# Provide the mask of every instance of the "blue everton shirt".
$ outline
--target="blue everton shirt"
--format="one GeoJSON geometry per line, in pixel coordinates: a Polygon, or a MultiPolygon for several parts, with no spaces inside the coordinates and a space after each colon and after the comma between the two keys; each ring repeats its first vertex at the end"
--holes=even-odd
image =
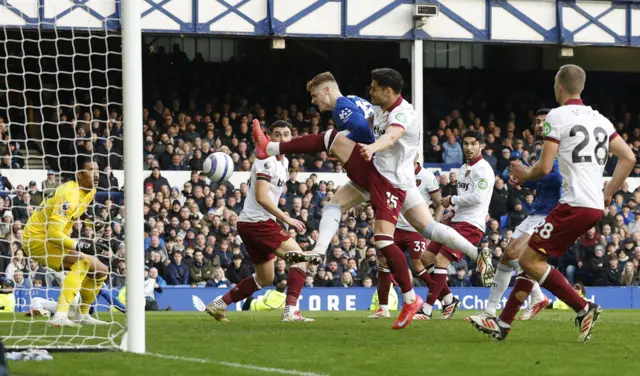
{"type": "Polygon", "coordinates": [[[357,143],[370,144],[374,142],[375,138],[367,118],[373,117],[373,105],[367,101],[357,96],[343,96],[338,99],[334,108],[332,117],[336,124],[338,131],[348,131],[347,137],[357,143]]]}

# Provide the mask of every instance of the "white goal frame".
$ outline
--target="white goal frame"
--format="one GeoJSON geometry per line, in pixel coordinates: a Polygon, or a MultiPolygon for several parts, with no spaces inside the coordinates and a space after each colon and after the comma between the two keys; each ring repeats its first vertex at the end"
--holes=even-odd
{"type": "MultiPolygon", "coordinates": [[[[120,29],[122,48],[122,85],[123,135],[124,193],[126,214],[124,221],[126,252],[126,322],[123,334],[121,326],[112,340],[122,335],[119,347],[112,342],[109,346],[100,345],[94,346],[81,343],[67,343],[63,345],[54,344],[41,346],[37,344],[38,337],[42,338],[51,335],[34,333],[29,330],[26,337],[4,347],[10,350],[40,349],[69,352],[118,350],[144,354],[146,350],[144,279],[144,203],[143,185],[145,174],[143,166],[143,138],[142,55],[142,43],[141,12],[143,0],[112,0],[120,4],[120,29]],[[28,338],[36,338],[30,344],[28,338]]],[[[73,335],[59,334],[60,338],[74,337],[73,335]]],[[[8,30],[16,26],[3,26],[8,30]]],[[[25,31],[32,25],[24,25],[25,31]]],[[[16,340],[16,336],[10,336],[11,340],[16,340]]],[[[14,313],[14,322],[19,321],[15,319],[17,312],[14,313]]]]}
{"type": "Polygon", "coordinates": [[[146,346],[145,329],[144,264],[144,204],[143,185],[144,181],[143,154],[143,140],[142,123],[143,115],[142,80],[142,53],[141,0],[122,0],[121,22],[123,73],[123,122],[124,142],[125,202],[126,217],[125,221],[127,274],[126,279],[127,307],[127,332],[123,341],[123,350],[136,353],[145,353],[146,346]]]}

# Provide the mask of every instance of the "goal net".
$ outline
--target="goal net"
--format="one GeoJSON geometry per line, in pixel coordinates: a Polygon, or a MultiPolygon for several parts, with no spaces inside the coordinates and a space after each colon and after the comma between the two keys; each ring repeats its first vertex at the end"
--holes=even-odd
{"type": "MultiPolygon", "coordinates": [[[[113,297],[124,296],[125,261],[122,188],[123,184],[122,73],[121,39],[119,29],[120,0],[92,1],[89,7],[85,2],[8,0],[0,2],[0,150],[0,214],[2,218],[0,225],[0,335],[8,348],[33,348],[81,350],[118,349],[125,330],[125,315],[114,309],[113,297]],[[67,203],[53,209],[57,214],[69,215],[73,227],[69,235],[75,239],[92,239],[108,245],[109,250],[95,255],[111,272],[91,309],[94,317],[109,324],[101,326],[86,325],[79,327],[50,327],[48,315],[53,316],[67,270],[56,271],[54,256],[49,254],[51,247],[42,246],[46,260],[30,258],[23,242],[23,234],[28,218],[34,213],[45,210],[47,199],[59,185],[76,178],[76,155],[90,156],[98,164],[100,177],[95,198],[88,206],[85,215],[77,216],[65,212],[67,203]]],[[[76,306],[72,304],[69,317],[73,318],[76,306]]]]}

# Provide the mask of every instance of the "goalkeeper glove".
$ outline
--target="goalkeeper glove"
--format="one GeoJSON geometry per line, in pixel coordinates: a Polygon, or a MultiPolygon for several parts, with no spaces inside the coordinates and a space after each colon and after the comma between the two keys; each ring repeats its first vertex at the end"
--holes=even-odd
{"type": "Polygon", "coordinates": [[[96,241],[90,240],[86,240],[80,239],[77,244],[77,250],[83,253],[94,255],[100,254],[111,249],[106,245],[96,241]]]}

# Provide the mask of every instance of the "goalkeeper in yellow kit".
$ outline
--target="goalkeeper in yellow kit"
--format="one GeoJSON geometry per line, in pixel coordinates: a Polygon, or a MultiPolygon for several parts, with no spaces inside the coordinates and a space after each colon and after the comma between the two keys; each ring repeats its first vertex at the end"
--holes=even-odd
{"type": "Polygon", "coordinates": [[[56,188],[31,215],[24,229],[24,249],[29,256],[43,265],[58,271],[66,271],[67,275],[63,283],[55,314],[49,324],[53,326],[107,325],[108,323],[94,318],[89,314],[89,310],[108,275],[108,268],[94,256],[109,248],[105,245],[89,240],[75,240],[69,237],[74,224],[84,213],[94,199],[99,178],[99,171],[96,163],[86,156],[76,156],[77,170],[74,181],[70,181],[56,188]],[[80,296],[80,303],[75,317],[69,318],[69,309],[78,292],[80,296]]]}

